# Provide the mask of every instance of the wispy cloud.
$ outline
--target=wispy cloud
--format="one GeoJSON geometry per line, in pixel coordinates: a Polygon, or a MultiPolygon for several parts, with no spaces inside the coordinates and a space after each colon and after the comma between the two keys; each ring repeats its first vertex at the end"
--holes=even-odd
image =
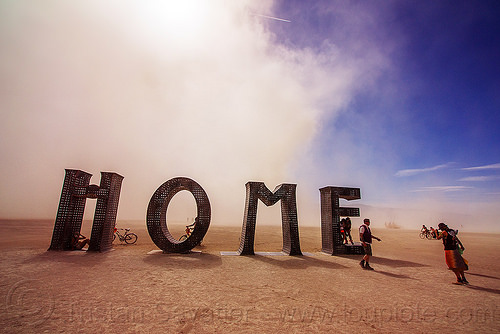
{"type": "Polygon", "coordinates": [[[450,192],[461,191],[469,189],[471,189],[474,187],[460,186],[430,186],[428,187],[422,187],[412,191],[415,192],[450,192]]]}
{"type": "Polygon", "coordinates": [[[419,169],[409,169],[401,170],[395,173],[395,176],[400,177],[404,177],[411,176],[424,173],[430,172],[448,167],[448,166],[453,163],[445,163],[447,164],[443,164],[431,167],[419,169]]]}
{"type": "Polygon", "coordinates": [[[493,164],[487,165],[474,167],[462,168],[462,170],[474,171],[481,170],[496,169],[500,169],[500,163],[495,163],[497,164],[493,164]]]}
{"type": "Polygon", "coordinates": [[[482,182],[498,180],[500,179],[500,176],[473,176],[471,177],[465,177],[458,180],[458,181],[473,182],[482,182]]]}

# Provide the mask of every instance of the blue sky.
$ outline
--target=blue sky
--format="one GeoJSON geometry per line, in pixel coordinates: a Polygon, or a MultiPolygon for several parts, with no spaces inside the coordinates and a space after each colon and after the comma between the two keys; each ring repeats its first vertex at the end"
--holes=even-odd
{"type": "MultiPolygon", "coordinates": [[[[500,5],[493,1],[216,1],[72,1],[52,0],[47,3],[23,0],[0,2],[0,171],[0,218],[55,218],[65,168],[81,169],[93,174],[92,183],[99,183],[99,171],[114,171],[124,176],[118,219],[144,219],[148,201],[158,186],[174,176],[188,176],[198,181],[209,194],[215,224],[242,224],[246,181],[263,181],[271,190],[279,183],[297,183],[300,224],[319,225],[319,188],[329,185],[361,187],[363,215],[372,217],[375,226],[392,221],[409,228],[427,222],[434,225],[441,220],[467,227],[472,220],[480,220],[481,229],[498,229],[496,215],[500,200],[500,67],[497,57],[500,46],[500,5]],[[24,203],[33,203],[27,211],[24,203]]],[[[181,194],[169,217],[183,221],[193,215],[193,199],[181,194]]],[[[262,209],[262,221],[279,220],[279,208],[262,209]]]]}
{"type": "MultiPolygon", "coordinates": [[[[288,19],[290,23],[275,22],[270,24],[279,42],[296,47],[320,50],[325,41],[338,44],[356,57],[361,53],[374,51],[385,59],[385,64],[374,69],[377,73],[373,82],[359,91],[336,118],[327,122],[317,140],[321,143],[327,141],[354,144],[359,151],[380,152],[358,157],[357,163],[375,167],[382,166],[377,172],[386,181],[396,197],[429,193],[440,193],[453,200],[487,201],[492,200],[498,203],[500,192],[500,63],[497,58],[500,53],[500,5],[493,1],[390,1],[320,2],[282,1],[275,6],[275,15],[288,19]]],[[[320,150],[316,153],[320,156],[326,152],[320,150]]]]}

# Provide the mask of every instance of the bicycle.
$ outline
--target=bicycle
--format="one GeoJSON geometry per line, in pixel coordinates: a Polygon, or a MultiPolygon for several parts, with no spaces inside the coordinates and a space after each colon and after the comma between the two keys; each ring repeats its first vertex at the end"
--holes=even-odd
{"type": "Polygon", "coordinates": [[[194,227],[195,223],[188,225],[186,225],[185,234],[180,237],[179,240],[179,241],[183,241],[190,237],[190,236],[194,230],[194,227]]]}
{"type": "Polygon", "coordinates": [[[135,233],[129,232],[130,230],[130,228],[121,229],[123,228],[117,229],[115,227],[115,231],[113,235],[113,243],[117,236],[120,241],[120,242],[124,242],[128,244],[133,244],[137,241],[138,237],[135,233]],[[118,231],[123,230],[126,232],[123,234],[122,234],[118,231]]]}
{"type": "MultiPolygon", "coordinates": [[[[189,238],[194,230],[195,224],[196,226],[197,218],[192,224],[188,225],[186,225],[185,234],[182,235],[179,239],[179,241],[183,241],[189,238]]],[[[197,245],[201,245],[202,241],[197,245]]]]}
{"type": "Polygon", "coordinates": [[[428,230],[422,230],[419,235],[421,239],[427,239],[431,240],[433,237],[430,231],[428,230]]]}

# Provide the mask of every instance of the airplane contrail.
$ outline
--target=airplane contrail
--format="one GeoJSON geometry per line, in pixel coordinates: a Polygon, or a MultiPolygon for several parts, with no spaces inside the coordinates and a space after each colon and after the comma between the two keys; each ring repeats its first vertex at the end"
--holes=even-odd
{"type": "Polygon", "coordinates": [[[254,14],[252,15],[258,16],[264,18],[266,18],[280,21],[285,22],[291,23],[290,22],[292,21],[276,17],[264,15],[258,14],[254,14]]]}

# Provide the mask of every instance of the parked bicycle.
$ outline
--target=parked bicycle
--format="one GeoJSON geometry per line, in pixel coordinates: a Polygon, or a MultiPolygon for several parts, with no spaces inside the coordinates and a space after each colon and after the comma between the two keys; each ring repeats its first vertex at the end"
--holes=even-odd
{"type": "Polygon", "coordinates": [[[118,237],[119,240],[128,244],[133,244],[137,241],[138,237],[135,233],[130,232],[130,228],[126,228],[124,229],[122,228],[118,229],[116,227],[113,236],[113,241],[118,237]],[[123,234],[119,232],[121,231],[125,231],[123,234]]]}
{"type": "Polygon", "coordinates": [[[183,241],[187,239],[191,235],[194,230],[194,225],[195,227],[196,222],[192,223],[194,224],[186,225],[185,234],[180,237],[179,240],[179,241],[183,241]]]}
{"type": "MultiPolygon", "coordinates": [[[[196,218],[194,222],[192,224],[188,225],[186,225],[185,234],[182,235],[179,239],[179,241],[183,241],[190,237],[191,235],[194,230],[196,224],[198,220],[198,218],[196,218]]],[[[201,245],[202,241],[197,245],[201,245]]]]}

